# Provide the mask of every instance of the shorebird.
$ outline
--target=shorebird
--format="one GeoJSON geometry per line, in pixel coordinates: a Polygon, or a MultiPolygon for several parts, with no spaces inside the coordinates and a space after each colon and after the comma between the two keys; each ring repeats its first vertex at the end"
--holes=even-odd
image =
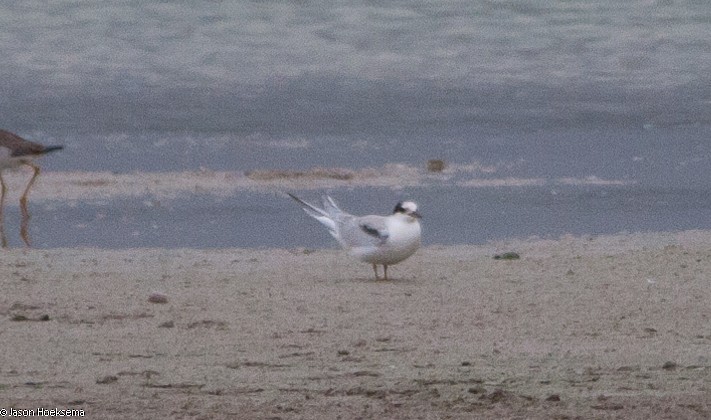
{"type": "Polygon", "coordinates": [[[323,209],[314,206],[291,194],[287,194],[300,204],[304,211],[325,226],[342,247],[359,260],[372,264],[376,280],[380,279],[377,266],[383,264],[383,279],[388,280],[387,273],[388,266],[396,264],[406,259],[415,253],[421,244],[421,227],[419,221],[421,217],[417,210],[417,205],[411,201],[399,202],[390,216],[369,215],[365,216],[355,216],[345,212],[338,207],[331,197],[323,196],[323,209]]]}
{"type": "Polygon", "coordinates": [[[33,160],[50,152],[62,149],[64,146],[47,146],[26,140],[10,132],[4,130],[0,130],[0,232],[2,247],[7,247],[7,241],[4,230],[3,217],[3,212],[5,195],[7,188],[2,176],[2,171],[6,169],[13,169],[25,165],[33,169],[33,175],[26,187],[20,199],[20,206],[22,215],[21,230],[21,236],[26,245],[30,246],[28,233],[29,213],[27,209],[27,197],[31,187],[40,173],[40,167],[33,163],[33,160]]]}

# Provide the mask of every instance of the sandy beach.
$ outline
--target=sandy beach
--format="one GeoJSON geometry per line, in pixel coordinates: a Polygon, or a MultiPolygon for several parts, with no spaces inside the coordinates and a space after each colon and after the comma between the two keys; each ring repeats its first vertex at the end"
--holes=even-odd
{"type": "Polygon", "coordinates": [[[39,155],[12,139],[0,148],[3,201],[0,258],[0,418],[57,417],[67,411],[93,419],[655,419],[711,419],[711,7],[704,0],[423,2],[10,1],[0,4],[0,50],[2,54],[1,129],[59,151],[34,161],[41,169],[14,164],[39,155]],[[375,281],[370,265],[353,260],[287,193],[317,205],[326,194],[352,215],[391,214],[399,202],[414,201],[422,215],[422,247],[413,257],[388,269],[389,281],[375,281]],[[494,258],[512,252],[517,258],[494,258]]]}
{"type": "Polygon", "coordinates": [[[159,249],[107,250],[89,249],[5,250],[2,259],[0,397],[3,409],[82,409],[88,418],[536,418],[707,418],[711,413],[711,337],[708,274],[711,270],[711,231],[691,231],[679,233],[633,234],[598,237],[566,237],[556,240],[519,240],[480,246],[427,247],[391,270],[393,281],[373,281],[370,268],[335,250],[165,250],[159,249]],[[517,251],[519,260],[494,260],[494,254],[517,251]]]}

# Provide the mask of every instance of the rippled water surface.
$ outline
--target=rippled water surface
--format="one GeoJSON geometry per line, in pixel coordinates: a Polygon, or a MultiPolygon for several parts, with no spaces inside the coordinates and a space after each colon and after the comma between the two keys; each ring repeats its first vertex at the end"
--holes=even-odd
{"type": "MultiPolygon", "coordinates": [[[[0,78],[2,127],[32,140],[65,144],[66,150],[43,160],[46,177],[54,172],[189,173],[196,171],[304,170],[313,167],[376,168],[395,163],[423,169],[428,159],[439,158],[451,165],[479,165],[486,168],[475,176],[486,179],[545,179],[546,185],[524,187],[503,181],[494,187],[452,185],[326,188],[348,208],[365,212],[388,212],[396,200],[408,196],[420,202],[425,213],[427,243],[477,243],[514,236],[615,232],[621,230],[667,230],[709,227],[711,104],[711,3],[696,0],[580,1],[514,1],[276,2],[186,1],[164,2],[94,2],[21,0],[0,3],[0,78]],[[555,186],[554,180],[567,177],[615,181],[607,184],[555,186]]],[[[38,247],[73,246],[331,246],[330,238],[279,194],[241,191],[227,198],[188,192],[155,208],[141,204],[154,199],[149,188],[142,198],[117,196],[107,202],[44,200],[38,195],[33,206],[32,232],[38,247]]],[[[13,231],[16,205],[10,201],[7,232],[13,231]]],[[[321,191],[302,192],[315,200],[321,191]]]]}

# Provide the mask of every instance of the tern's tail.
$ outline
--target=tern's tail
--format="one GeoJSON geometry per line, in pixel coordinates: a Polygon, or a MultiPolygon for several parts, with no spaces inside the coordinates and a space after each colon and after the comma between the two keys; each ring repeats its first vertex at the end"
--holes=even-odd
{"type": "Polygon", "coordinates": [[[287,193],[290,197],[299,203],[304,211],[312,217],[328,228],[331,234],[334,235],[336,231],[336,227],[334,221],[329,214],[329,213],[322,209],[316,207],[308,203],[289,193],[287,193]]]}
{"type": "Polygon", "coordinates": [[[339,220],[343,217],[343,212],[338,206],[333,199],[329,196],[326,195],[322,197],[323,207],[324,205],[324,211],[328,214],[331,219],[335,220],[339,220]]]}

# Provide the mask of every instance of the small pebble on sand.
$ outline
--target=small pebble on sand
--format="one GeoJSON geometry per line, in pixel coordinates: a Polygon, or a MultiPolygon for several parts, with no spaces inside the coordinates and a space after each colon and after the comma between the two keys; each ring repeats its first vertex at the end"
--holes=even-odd
{"type": "Polygon", "coordinates": [[[168,299],[166,295],[162,293],[158,292],[153,292],[149,295],[148,300],[149,302],[154,303],[164,304],[168,302],[168,299]]]}

